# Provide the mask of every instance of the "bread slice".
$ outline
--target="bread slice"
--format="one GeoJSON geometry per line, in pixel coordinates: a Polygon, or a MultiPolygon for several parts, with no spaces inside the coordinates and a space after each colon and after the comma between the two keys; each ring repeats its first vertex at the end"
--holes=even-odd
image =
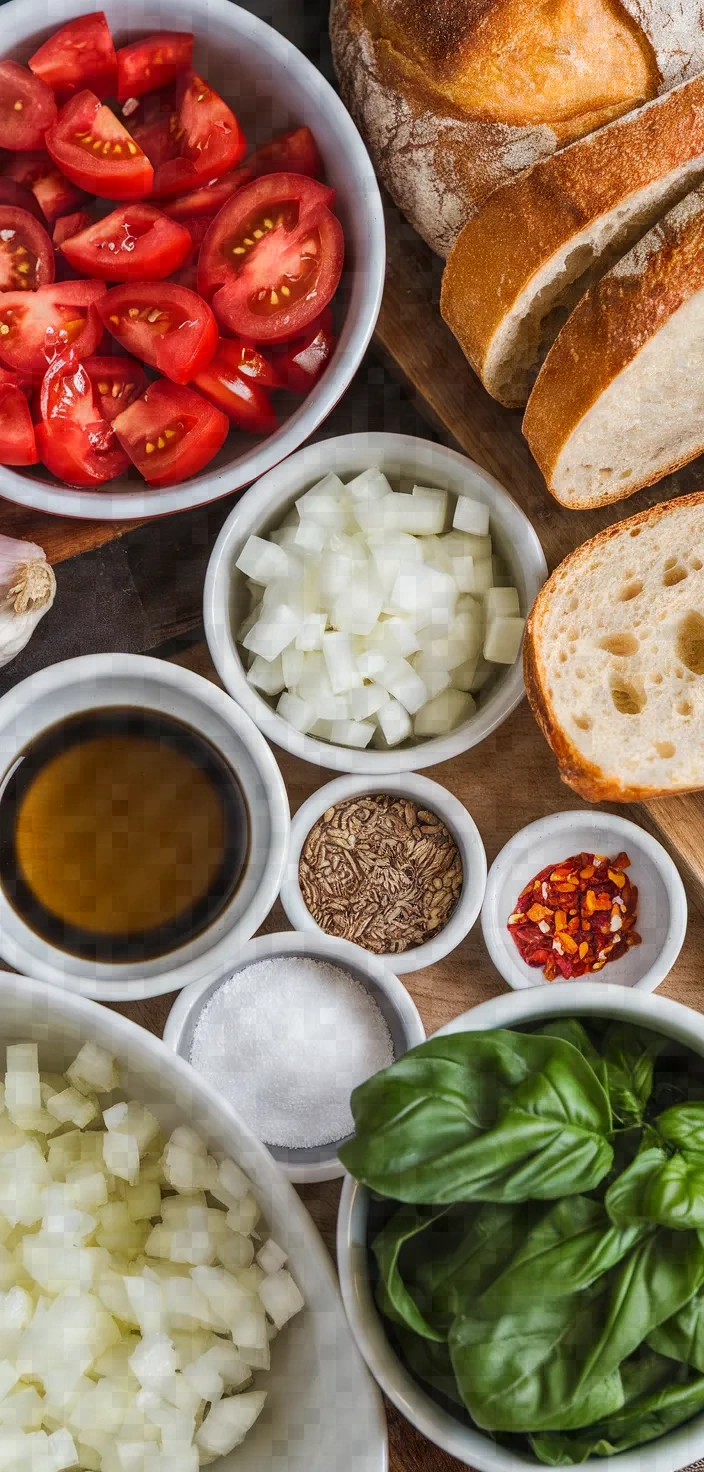
{"type": "Polygon", "coordinates": [[[493,194],[464,227],[448,259],[442,284],[441,311],[489,393],[506,405],[525,405],[544,355],[579,298],[660,216],[704,178],[704,77],[699,76],[537,164],[493,194]]]}
{"type": "Polygon", "coordinates": [[[543,367],[526,410],[523,431],[553,496],[568,508],[593,507],[621,500],[687,463],[704,451],[704,191],[703,187],[685,198],[586,295],[562,330],[543,367]]]}
{"type": "Polygon", "coordinates": [[[540,591],[528,618],[524,647],[524,672],[529,699],[537,720],[557,758],[563,780],[588,801],[632,801],[704,788],[704,491],[664,503],[604,530],[564,560],[540,591]]]}

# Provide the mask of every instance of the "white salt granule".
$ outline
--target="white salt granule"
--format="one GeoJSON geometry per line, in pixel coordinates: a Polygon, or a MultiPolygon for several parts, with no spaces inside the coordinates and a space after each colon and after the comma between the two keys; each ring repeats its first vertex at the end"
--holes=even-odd
{"type": "Polygon", "coordinates": [[[383,1014],[365,987],[349,972],[328,963],[300,957],[283,957],[257,962],[232,975],[216,991],[197,1019],[189,1062],[230,1102],[257,1136],[267,1144],[290,1147],[312,1147],[343,1139],[354,1130],[349,1101],[352,1089],[394,1061],[393,1042],[383,1014]]]}

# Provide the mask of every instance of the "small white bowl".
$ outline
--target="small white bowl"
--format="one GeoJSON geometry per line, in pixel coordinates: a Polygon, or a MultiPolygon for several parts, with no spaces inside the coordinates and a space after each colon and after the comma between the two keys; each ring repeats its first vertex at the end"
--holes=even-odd
{"type": "Polygon", "coordinates": [[[0,955],[16,970],[104,1002],[136,1000],[176,990],[213,971],[257,931],[277,897],[286,855],[290,823],[288,800],[282,776],[269,747],[248,716],[213,683],[172,663],[130,654],[100,654],[61,662],[25,679],[0,699],[0,793],[26,747],[51,727],[82,712],[117,706],[152,710],[184,722],[206,738],[238,776],[248,809],[250,845],[247,863],[235,893],[209,926],[187,943],[151,960],[111,964],[86,960],[55,947],[28,927],[0,887],[0,955]]]}
{"type": "Polygon", "coordinates": [[[317,925],[304,902],[298,878],[301,850],[312,827],[327,809],[349,798],[376,793],[387,793],[408,798],[436,814],[444,823],[454,838],[460,852],[464,876],[462,890],[455,909],[444,928],[430,941],[401,953],[386,952],[378,958],[393,968],[397,974],[405,974],[433,964],[458,946],[475,923],[480,911],[486,887],[487,868],[485,849],[476,825],[462,803],[436,782],[410,772],[399,776],[378,779],[341,777],[319,789],[299,808],[292,821],[289,847],[280,894],[280,899],[288,919],[296,929],[319,935],[327,934],[317,925]]]}
{"type": "Polygon", "coordinates": [[[445,446],[409,436],[362,433],[310,444],[263,477],[239,501],[222,528],[208,565],[204,595],[204,620],[209,650],[224,685],[270,740],[282,748],[318,766],[344,772],[374,775],[408,772],[450,760],[484,740],[511,714],[525,694],[521,659],[504,671],[471,717],[446,736],[404,745],[390,751],[352,750],[295,731],[248,682],[235,633],[248,611],[246,580],[235,566],[249,535],[265,536],[278,527],[298,497],[330,471],[347,481],[370,466],[379,466],[394,487],[418,482],[447,490],[455,496],[467,494],[489,507],[491,533],[497,552],[507,565],[517,589],[522,613],[526,616],[548,572],[539,539],[527,517],[498,482],[470,460],[445,446]]]}
{"type": "MultiPolygon", "coordinates": [[[[169,0],[169,4],[145,6],[142,0],[105,0],[104,9],[118,47],[165,26],[195,33],[194,63],[198,71],[223,95],[239,117],[250,145],[262,144],[275,133],[304,124],[312,129],[323,159],[327,179],[336,192],[336,209],[345,233],[346,263],[337,297],[341,322],[338,344],[330,364],[305,400],[291,399],[275,432],[263,440],[233,431],[218,454],[200,473],[173,487],[150,490],[137,476],[123,475],[95,490],[75,490],[61,485],[40,466],[24,471],[2,468],[2,495],[16,502],[52,514],[103,520],[150,517],[202,505],[248,484],[304,443],[334,408],[356,372],[371,337],[381,304],[385,270],[385,233],[382,203],[374,172],[363,141],[343,103],[315,66],[286,37],[292,31],[303,40],[302,16],[285,0],[255,0],[245,9],[226,0],[169,0]],[[249,12],[261,9],[277,30],[249,12]]],[[[38,46],[67,22],[86,13],[86,0],[12,0],[1,9],[0,58],[26,62],[38,46]]]]}
{"type": "MultiPolygon", "coordinates": [[[[643,941],[597,974],[600,981],[652,992],[670,972],[681,949],[687,928],[687,900],[680,875],[665,849],[642,828],[620,816],[594,810],[576,810],[550,816],[525,827],[508,842],[496,858],[489,872],[481,921],[485,943],[495,967],[511,988],[520,989],[549,984],[540,970],[524,963],[506,925],[524,885],[550,863],[556,863],[582,851],[613,856],[626,851],[632,861],[629,877],[639,890],[636,929],[643,941]]],[[[575,979],[576,988],[584,986],[589,977],[575,979]]]]}
{"type": "MultiPolygon", "coordinates": [[[[163,1033],[163,1043],[189,1062],[195,1026],[202,1008],[227,978],[256,962],[275,957],[306,956],[335,965],[353,974],[366,988],[377,1004],[390,1030],[396,1059],[425,1040],[425,1031],[415,1004],[399,979],[376,958],[347,942],[310,933],[283,932],[262,936],[239,948],[229,961],[218,966],[217,972],[191,985],[181,992],[170,1012],[163,1033]]],[[[343,1140],[304,1149],[268,1145],[271,1154],[292,1181],[300,1184],[336,1179],[345,1173],[336,1153],[343,1140]]],[[[233,1064],[236,1069],[237,1041],[236,1031],[233,1035],[233,1064]]]]}

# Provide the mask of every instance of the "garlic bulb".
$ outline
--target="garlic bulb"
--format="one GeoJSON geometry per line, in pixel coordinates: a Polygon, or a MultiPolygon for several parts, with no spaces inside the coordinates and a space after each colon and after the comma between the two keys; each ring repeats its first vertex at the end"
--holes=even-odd
{"type": "Polygon", "coordinates": [[[0,535],[0,667],[10,662],[28,643],[37,624],[52,605],[56,591],[55,576],[42,548],[33,543],[0,535]]]}

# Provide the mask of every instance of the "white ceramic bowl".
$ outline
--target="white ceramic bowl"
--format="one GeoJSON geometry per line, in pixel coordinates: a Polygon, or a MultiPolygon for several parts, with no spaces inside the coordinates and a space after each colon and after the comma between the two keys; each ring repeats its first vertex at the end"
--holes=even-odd
{"type": "MultiPolygon", "coordinates": [[[[367,1228],[369,1199],[367,1191],[347,1176],[343,1186],[337,1233],[338,1269],[348,1319],[362,1354],[383,1391],[407,1420],[439,1447],[480,1472],[535,1472],[540,1463],[504,1447],[454,1417],[429,1397],[402,1365],[386,1336],[371,1293],[368,1266],[367,1228]]],[[[440,1030],[440,1034],[537,1024],[557,1016],[598,1017],[623,1020],[653,1028],[704,1056],[704,1017],[673,1001],[632,989],[589,980],[576,985],[570,982],[504,994],[468,1011],[440,1030]]],[[[674,1472],[704,1458],[704,1413],[690,1423],[652,1443],[610,1458],[588,1458],[588,1466],[622,1472],[674,1472]]]]}
{"type": "MultiPolygon", "coordinates": [[[[580,852],[603,854],[613,858],[620,852],[627,852],[632,861],[628,877],[639,890],[636,929],[643,942],[629,949],[621,959],[607,963],[599,979],[617,985],[651,992],[663,981],[672,968],[683,945],[687,924],[687,902],[683,884],[675,865],[661,844],[636,824],[622,817],[595,810],[577,810],[551,815],[524,828],[509,841],[496,858],[489,872],[481,921],[484,939],[492,961],[504,979],[514,990],[548,984],[541,970],[525,964],[507,928],[507,921],[524,886],[543,868],[580,852]]],[[[571,983],[580,989],[584,984],[584,977],[571,983]]]]}
{"type": "Polygon", "coordinates": [[[180,720],[205,736],[238,775],[249,812],[250,852],[244,874],[231,900],[204,931],[176,950],[147,961],[108,964],[84,960],[52,946],[27,926],[0,887],[0,955],[16,970],[104,1001],[135,1000],[175,990],[214,970],[257,931],[278,895],[289,835],[289,809],[285,786],[274,757],[259,731],[241,709],[212,683],[187,670],[159,660],[128,654],[108,654],[82,657],[56,664],[22,681],[0,700],[0,795],[23,750],[40,734],[60,721],[85,711],[116,706],[151,709],[180,720]]]}
{"type": "Polygon", "coordinates": [[[415,481],[481,500],[490,510],[490,530],[497,550],[507,565],[518,590],[522,613],[527,614],[548,572],[538,537],[526,516],[500,484],[466,457],[441,445],[408,436],[364,433],[337,438],[306,446],[251,487],[227,519],[216,542],[207,571],[204,598],[204,622],[211,655],[225,686],[272,742],[318,766],[351,773],[377,775],[411,771],[449,760],[481,742],[506,719],[525,695],[521,659],[502,673],[472,716],[447,736],[405,745],[388,752],[349,749],[297,732],[248,681],[234,633],[249,609],[245,579],[234,566],[249,535],[263,536],[278,527],[301,493],[331,471],[347,481],[370,465],[381,467],[394,487],[415,481]]]}
{"type": "Polygon", "coordinates": [[[462,803],[439,784],[416,774],[406,773],[401,776],[378,779],[342,777],[318,790],[299,808],[292,821],[289,847],[279,899],[293,927],[319,936],[325,934],[313,919],[303,899],[298,877],[301,850],[312,827],[327,809],[349,798],[376,793],[385,793],[404,797],[437,814],[452,834],[460,852],[464,878],[462,890],[454,911],[445,927],[430,941],[400,953],[385,952],[380,958],[398,974],[405,974],[433,964],[458,946],[475,923],[484,897],[487,870],[484,846],[476,825],[462,803]]]}
{"type": "Polygon", "coordinates": [[[120,1016],[78,996],[5,972],[0,973],[0,1029],[3,1069],[5,1044],[34,1040],[39,1046],[40,1068],[63,1071],[87,1039],[97,1043],[118,1057],[125,1094],[146,1104],[167,1132],[183,1122],[197,1128],[213,1152],[222,1152],[237,1161],[251,1178],[267,1225],[289,1255],[291,1271],[306,1298],[306,1307],[272,1345],[272,1370],[266,1377],[269,1400],[264,1413],[242,1446],[216,1464],[219,1472],[257,1472],[283,1458],[288,1472],[386,1472],[386,1430],[380,1399],[355,1348],[345,1318],[330,1258],[308,1214],[276,1163],[227,1104],[156,1037],[120,1016]]]}
{"type": "MultiPolygon", "coordinates": [[[[415,1004],[397,977],[376,958],[348,943],[323,936],[290,932],[262,936],[240,948],[228,964],[220,967],[216,976],[193,984],[181,992],[170,1012],[163,1033],[164,1043],[189,1062],[195,1026],[202,1008],[226,978],[254,963],[274,957],[306,956],[338,966],[351,973],[365,986],[383,1014],[391,1033],[396,1059],[425,1040],[425,1031],[415,1004]]],[[[292,1181],[301,1184],[335,1179],[343,1175],[344,1170],[337,1157],[337,1150],[343,1142],[339,1140],[328,1145],[304,1148],[269,1146],[272,1155],[292,1181]]],[[[233,1059],[236,1068],[236,1029],[233,1033],[233,1059]]]]}
{"type": "MultiPolygon", "coordinates": [[[[146,7],[135,0],[105,0],[105,12],[118,46],[161,27],[195,32],[194,65],[234,107],[251,144],[263,142],[274,133],[303,123],[311,127],[321,151],[328,180],[337,192],[337,210],[345,232],[346,265],[338,295],[342,324],[336,353],[318,384],[304,401],[296,400],[276,432],[263,441],[234,432],[219,453],[202,472],[179,485],[164,489],[148,489],[138,476],[122,476],[95,491],[62,488],[41,466],[26,472],[3,468],[2,493],[9,499],[48,513],[107,520],[158,515],[206,503],[250,483],[303,443],[330,412],[351,381],[371,337],[381,302],[385,264],[385,235],[381,201],[373,169],[360,136],[338,96],[314,66],[280,33],[229,0],[169,0],[169,5],[146,7]]],[[[0,58],[24,61],[64,23],[87,12],[86,0],[9,0],[0,13],[0,58]]],[[[286,0],[273,0],[265,9],[284,32],[291,28],[286,0]]]]}

